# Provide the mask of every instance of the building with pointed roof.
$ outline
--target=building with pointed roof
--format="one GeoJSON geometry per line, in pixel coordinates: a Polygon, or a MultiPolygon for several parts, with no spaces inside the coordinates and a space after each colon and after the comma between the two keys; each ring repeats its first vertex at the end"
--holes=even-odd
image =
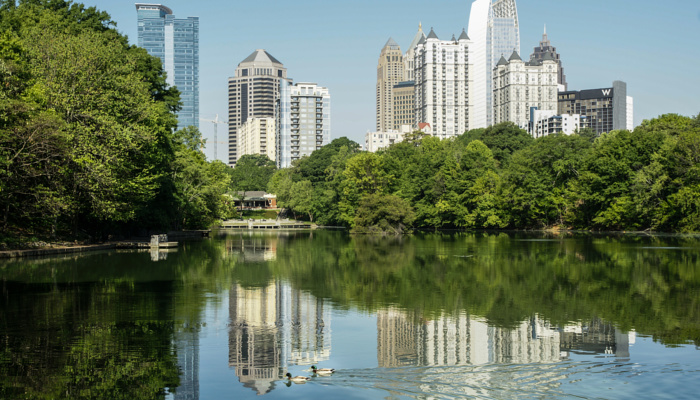
{"type": "Polygon", "coordinates": [[[473,115],[470,119],[471,129],[485,127],[493,124],[493,70],[501,56],[506,56],[514,50],[520,54],[520,45],[519,24],[516,4],[516,0],[475,0],[472,4],[469,17],[468,36],[472,41],[470,59],[474,66],[473,75],[474,85],[471,94],[474,110],[473,115]]]}
{"type": "Polygon", "coordinates": [[[158,4],[136,3],[138,23],[138,46],[144,48],[150,54],[157,57],[162,61],[167,81],[170,86],[176,86],[180,93],[182,108],[177,114],[179,128],[190,126],[199,126],[199,17],[190,17],[183,19],[176,19],[171,8],[158,4]]]}
{"type": "Polygon", "coordinates": [[[380,132],[386,132],[393,129],[393,122],[394,118],[392,105],[393,99],[393,87],[404,80],[404,68],[403,55],[399,45],[390,37],[380,52],[377,68],[376,99],[376,130],[380,132]]]}
{"type": "Polygon", "coordinates": [[[543,35],[538,47],[535,47],[533,52],[530,56],[530,61],[531,63],[543,61],[545,59],[555,59],[558,65],[558,82],[561,87],[560,91],[566,91],[568,86],[566,80],[560,57],[560,56],[557,52],[555,47],[551,45],[547,35],[546,26],[545,24],[543,35]]]}
{"type": "Polygon", "coordinates": [[[415,49],[420,42],[426,38],[425,34],[422,30],[422,24],[419,23],[419,27],[417,32],[410,44],[407,50],[404,54],[404,81],[413,81],[414,77],[414,59],[415,49]]]}
{"type": "Polygon", "coordinates": [[[515,50],[507,61],[502,55],[493,72],[493,86],[494,124],[510,121],[527,130],[531,115],[531,109],[556,113],[558,108],[558,85],[557,81],[558,69],[556,61],[552,59],[546,59],[540,62],[524,62],[515,50]]]}
{"type": "Polygon", "coordinates": [[[442,138],[448,138],[463,134],[466,130],[471,129],[470,122],[471,111],[473,107],[470,92],[472,67],[469,56],[470,41],[466,34],[460,35],[459,39],[440,40],[432,28],[429,35],[417,45],[415,55],[415,112],[416,124],[429,123],[432,129],[432,135],[442,138]]]}
{"type": "Polygon", "coordinates": [[[263,49],[257,49],[237,65],[234,77],[230,77],[228,81],[228,96],[229,112],[228,116],[229,132],[229,147],[228,163],[232,168],[243,154],[239,145],[238,129],[250,118],[275,118],[276,101],[278,100],[281,80],[287,79],[287,71],[282,63],[263,49]]]}

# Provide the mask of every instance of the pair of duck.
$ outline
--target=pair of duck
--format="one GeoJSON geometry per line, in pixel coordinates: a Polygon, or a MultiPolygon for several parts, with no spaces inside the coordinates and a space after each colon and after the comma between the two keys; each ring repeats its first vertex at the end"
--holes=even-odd
{"type": "MultiPolygon", "coordinates": [[[[311,368],[314,374],[321,376],[328,376],[334,373],[336,369],[330,368],[318,368],[314,365],[312,365],[311,368]]],[[[297,383],[304,383],[310,379],[309,377],[301,376],[293,376],[289,373],[287,373],[286,376],[289,381],[297,383]]]]}

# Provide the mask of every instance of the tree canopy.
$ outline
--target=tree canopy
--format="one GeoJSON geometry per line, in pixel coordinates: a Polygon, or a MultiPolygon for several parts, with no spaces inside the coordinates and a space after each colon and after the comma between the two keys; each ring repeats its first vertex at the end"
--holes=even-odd
{"type": "Polygon", "coordinates": [[[406,228],[435,229],[523,229],[562,228],[608,230],[651,230],[687,232],[700,231],[700,116],[693,118],[670,114],[643,123],[633,131],[614,131],[599,135],[589,130],[570,135],[555,134],[535,139],[510,122],[470,131],[453,139],[441,140],[434,137],[415,134],[376,153],[358,152],[356,148],[345,145],[327,147],[287,169],[276,172],[269,189],[278,195],[282,206],[304,213],[309,210],[316,221],[346,226],[357,232],[382,231],[381,212],[391,204],[411,212],[406,228]]]}
{"type": "MultiPolygon", "coordinates": [[[[174,135],[180,103],[178,90],[167,85],[161,61],[140,48],[128,45],[128,40],[114,29],[115,24],[104,11],[63,0],[26,0],[18,2],[0,1],[0,170],[0,208],[4,216],[0,226],[0,235],[86,235],[92,237],[123,231],[172,228],[182,226],[184,205],[192,196],[179,191],[194,188],[182,183],[182,171],[206,162],[201,156],[185,157],[185,149],[201,153],[201,149],[174,135]]],[[[215,220],[221,207],[207,207],[211,215],[198,223],[215,220]]],[[[188,132],[191,138],[202,138],[198,132],[188,132]]],[[[216,188],[218,203],[223,191],[216,188]]]]}

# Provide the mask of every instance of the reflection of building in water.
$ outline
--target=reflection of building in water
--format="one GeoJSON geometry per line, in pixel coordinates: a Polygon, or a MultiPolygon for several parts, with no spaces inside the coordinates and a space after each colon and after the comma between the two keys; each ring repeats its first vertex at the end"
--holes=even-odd
{"type": "Polygon", "coordinates": [[[598,318],[595,318],[589,322],[567,325],[561,329],[562,333],[561,346],[562,357],[568,357],[569,353],[580,354],[604,354],[615,355],[617,358],[626,359],[630,358],[629,346],[635,343],[636,339],[636,334],[634,331],[627,333],[622,332],[611,324],[604,321],[598,318]]]}
{"type": "Polygon", "coordinates": [[[198,378],[199,374],[199,332],[195,329],[189,329],[180,331],[175,334],[175,344],[177,351],[177,359],[180,376],[180,383],[174,392],[173,400],[195,400],[199,399],[199,382],[198,378]]]}
{"type": "Polygon", "coordinates": [[[236,284],[231,288],[229,296],[230,318],[229,341],[229,365],[235,368],[235,372],[244,386],[254,390],[258,394],[264,394],[274,389],[276,381],[282,379],[289,362],[297,364],[314,363],[328,359],[330,352],[330,312],[324,308],[322,301],[293,289],[279,281],[274,281],[264,287],[254,288],[244,288],[236,284]]]}
{"type": "Polygon", "coordinates": [[[247,235],[233,236],[226,242],[226,247],[230,253],[238,254],[241,260],[247,262],[256,262],[271,261],[276,259],[278,238],[271,236],[261,236],[251,232],[247,235]]]}
{"type": "Polygon", "coordinates": [[[317,299],[311,295],[294,289],[291,294],[289,321],[291,342],[290,347],[291,354],[290,362],[299,365],[318,363],[328,359],[330,355],[331,340],[330,331],[330,310],[324,304],[322,299],[317,299]]]}
{"type": "Polygon", "coordinates": [[[229,365],[235,367],[235,372],[244,386],[253,389],[259,394],[268,393],[274,386],[274,381],[279,379],[283,373],[283,366],[282,331],[278,328],[281,324],[283,319],[282,311],[283,289],[278,283],[271,283],[266,287],[260,288],[245,289],[236,284],[232,287],[229,296],[230,321],[229,344],[229,365]]]}
{"type": "Polygon", "coordinates": [[[516,363],[555,362],[568,355],[562,351],[569,351],[589,349],[597,353],[606,354],[614,353],[619,357],[629,357],[629,336],[618,332],[609,324],[605,324],[598,320],[588,325],[580,325],[581,332],[586,331],[586,335],[572,333],[570,328],[558,328],[535,316],[513,328],[489,326],[486,322],[474,318],[465,313],[454,316],[442,316],[429,320],[422,320],[419,316],[394,309],[388,309],[377,312],[378,342],[378,363],[380,367],[394,367],[406,365],[419,366],[476,365],[490,363],[516,363]]]}
{"type": "Polygon", "coordinates": [[[559,348],[560,333],[543,320],[534,315],[530,320],[522,321],[520,325],[512,329],[502,328],[489,328],[494,331],[491,339],[494,345],[493,359],[488,362],[505,363],[551,362],[560,360],[559,348]]]}
{"type": "Polygon", "coordinates": [[[427,366],[462,365],[511,362],[539,362],[552,361],[559,358],[559,333],[551,329],[543,322],[536,318],[523,322],[517,327],[512,329],[493,327],[464,313],[454,316],[441,316],[431,320],[423,321],[394,309],[378,311],[378,362],[381,367],[392,367],[404,365],[427,366]]]}

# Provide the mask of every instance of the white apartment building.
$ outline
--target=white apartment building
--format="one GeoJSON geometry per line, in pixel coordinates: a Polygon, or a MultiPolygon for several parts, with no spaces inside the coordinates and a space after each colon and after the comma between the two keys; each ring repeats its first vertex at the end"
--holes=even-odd
{"type": "Polygon", "coordinates": [[[392,130],[388,132],[367,132],[365,136],[365,145],[364,150],[375,153],[374,152],[388,147],[395,143],[399,143],[403,141],[404,137],[407,132],[405,130],[399,131],[392,130]]]}
{"type": "Polygon", "coordinates": [[[464,30],[457,40],[453,36],[451,40],[440,40],[432,29],[426,39],[420,41],[415,50],[415,106],[416,124],[427,123],[432,127],[432,135],[441,138],[450,138],[461,134],[470,128],[470,118],[472,107],[470,94],[471,80],[471,65],[469,52],[470,40],[464,30]]]}
{"type": "Polygon", "coordinates": [[[551,111],[556,115],[558,107],[558,69],[557,62],[548,54],[540,61],[524,62],[514,50],[508,61],[502,56],[493,72],[493,86],[494,124],[510,121],[527,130],[530,119],[530,111],[533,107],[541,111],[551,111]]]}
{"type": "Polygon", "coordinates": [[[630,131],[634,130],[634,114],[633,110],[634,108],[634,104],[633,97],[629,96],[626,96],[626,129],[630,131]]]}
{"type": "Polygon", "coordinates": [[[293,161],[310,154],[314,151],[329,143],[331,139],[331,98],[328,88],[319,86],[315,83],[298,83],[293,85],[290,81],[282,80],[280,87],[280,96],[277,113],[278,122],[277,151],[277,168],[285,168],[291,166],[293,161]]]}
{"type": "Polygon", "coordinates": [[[529,124],[528,131],[534,138],[537,138],[556,133],[562,133],[570,135],[583,128],[588,127],[588,121],[587,117],[576,114],[572,115],[568,114],[558,115],[555,110],[537,110],[533,109],[531,112],[531,119],[529,124]]]}
{"type": "Polygon", "coordinates": [[[251,155],[256,154],[265,155],[273,161],[277,159],[276,146],[276,123],[274,118],[270,117],[268,118],[250,118],[242,125],[238,128],[239,150],[239,158],[244,155],[251,155]]]}

